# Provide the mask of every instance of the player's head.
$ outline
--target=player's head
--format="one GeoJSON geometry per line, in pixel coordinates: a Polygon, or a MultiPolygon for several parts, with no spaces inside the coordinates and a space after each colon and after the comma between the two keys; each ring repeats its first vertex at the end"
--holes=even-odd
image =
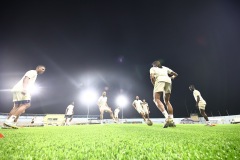
{"type": "Polygon", "coordinates": [[[190,85],[189,88],[190,91],[194,91],[195,90],[195,86],[194,85],[190,85]]]}
{"type": "Polygon", "coordinates": [[[139,100],[139,96],[136,96],[136,100],[139,100]]]}
{"type": "Polygon", "coordinates": [[[102,96],[106,96],[106,91],[103,91],[102,94],[102,96]]]}
{"type": "Polygon", "coordinates": [[[161,62],[158,60],[157,60],[153,62],[152,65],[154,67],[160,67],[161,69],[161,62]]]}
{"type": "Polygon", "coordinates": [[[38,65],[36,68],[37,73],[39,74],[43,74],[45,72],[46,68],[44,65],[38,65]]]}
{"type": "Polygon", "coordinates": [[[74,105],[74,102],[70,103],[73,105],[74,105]]]}
{"type": "Polygon", "coordinates": [[[145,102],[145,99],[143,99],[143,102],[145,102]]]}

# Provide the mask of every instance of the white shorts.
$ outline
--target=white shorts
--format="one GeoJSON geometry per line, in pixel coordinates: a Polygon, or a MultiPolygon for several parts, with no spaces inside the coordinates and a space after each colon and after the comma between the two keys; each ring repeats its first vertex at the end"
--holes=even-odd
{"type": "Polygon", "coordinates": [[[15,102],[27,100],[31,100],[31,95],[29,93],[23,94],[21,93],[23,92],[16,91],[18,92],[13,92],[13,102],[15,102]]]}
{"type": "Polygon", "coordinates": [[[114,117],[117,118],[118,118],[118,113],[114,113],[114,117]]]}
{"type": "Polygon", "coordinates": [[[112,111],[110,110],[112,109],[107,106],[100,106],[99,110],[100,108],[100,111],[112,111]]]}
{"type": "Polygon", "coordinates": [[[143,109],[140,107],[136,107],[136,109],[140,115],[140,113],[145,113],[143,109]]]}
{"type": "Polygon", "coordinates": [[[156,82],[154,86],[154,92],[153,90],[154,93],[158,92],[171,93],[172,85],[173,84],[169,83],[160,81],[158,82],[156,82]]]}
{"type": "Polygon", "coordinates": [[[205,110],[206,106],[206,103],[202,103],[200,102],[198,103],[199,111],[200,109],[205,110]]]}
{"type": "Polygon", "coordinates": [[[149,114],[149,113],[148,109],[144,109],[143,107],[143,110],[145,114],[149,114]]]}

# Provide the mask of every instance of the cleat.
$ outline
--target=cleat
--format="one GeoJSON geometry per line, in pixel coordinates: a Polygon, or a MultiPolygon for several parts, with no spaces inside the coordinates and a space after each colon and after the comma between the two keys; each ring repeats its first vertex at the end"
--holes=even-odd
{"type": "Polygon", "coordinates": [[[207,124],[204,126],[207,126],[212,127],[217,125],[214,124],[207,124]]]}
{"type": "Polygon", "coordinates": [[[14,129],[18,129],[18,126],[17,128],[16,123],[10,122],[4,122],[4,124],[5,126],[10,127],[14,129]]]}
{"type": "Polygon", "coordinates": [[[169,121],[167,119],[164,124],[163,128],[168,128],[169,126],[169,121]]]}
{"type": "Polygon", "coordinates": [[[12,127],[9,127],[5,125],[4,125],[0,127],[2,128],[0,129],[12,129],[12,127]]]}
{"type": "Polygon", "coordinates": [[[176,127],[176,126],[175,122],[171,119],[170,121],[169,119],[169,127],[176,127]]]}

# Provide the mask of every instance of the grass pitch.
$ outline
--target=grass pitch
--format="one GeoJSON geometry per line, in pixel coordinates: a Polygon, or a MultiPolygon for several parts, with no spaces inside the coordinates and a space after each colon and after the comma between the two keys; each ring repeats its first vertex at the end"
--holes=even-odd
{"type": "Polygon", "coordinates": [[[175,128],[169,128],[163,129],[161,124],[155,124],[152,126],[148,126],[145,124],[108,124],[106,125],[93,125],[45,127],[21,128],[17,130],[11,129],[0,129],[0,133],[4,134],[5,138],[0,139],[0,160],[19,160],[17,159],[26,160],[83,160],[141,160],[190,159],[194,160],[199,159],[203,160],[204,159],[240,159],[240,125],[218,125],[214,127],[207,127],[203,125],[179,125],[175,128]]]}

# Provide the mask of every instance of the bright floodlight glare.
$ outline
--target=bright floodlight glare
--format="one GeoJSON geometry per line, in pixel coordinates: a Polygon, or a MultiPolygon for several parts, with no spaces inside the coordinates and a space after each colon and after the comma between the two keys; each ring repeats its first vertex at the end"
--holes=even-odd
{"type": "Polygon", "coordinates": [[[41,89],[41,87],[37,84],[36,83],[30,88],[30,92],[32,95],[36,95],[40,93],[41,89]]]}
{"type": "Polygon", "coordinates": [[[81,92],[81,94],[80,99],[81,97],[81,102],[84,104],[89,105],[87,106],[98,103],[96,102],[97,100],[97,92],[93,89],[88,89],[81,92]]]}
{"type": "Polygon", "coordinates": [[[121,95],[117,97],[116,101],[117,105],[121,107],[125,107],[127,105],[128,101],[126,97],[122,95],[121,95]]]}

